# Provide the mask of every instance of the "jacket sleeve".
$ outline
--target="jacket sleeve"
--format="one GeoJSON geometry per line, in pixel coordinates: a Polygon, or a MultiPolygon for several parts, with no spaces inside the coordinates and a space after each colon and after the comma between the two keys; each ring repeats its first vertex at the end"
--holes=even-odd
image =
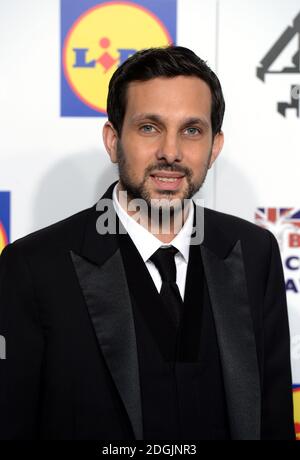
{"type": "Polygon", "coordinates": [[[281,259],[278,244],[273,234],[269,232],[271,243],[271,253],[268,278],[265,293],[263,319],[263,348],[264,352],[263,361],[262,414],[262,439],[281,440],[295,440],[293,413],[292,384],[290,358],[290,339],[285,286],[281,259]]]}
{"type": "Polygon", "coordinates": [[[42,330],[39,319],[37,304],[34,294],[33,284],[29,268],[17,245],[11,244],[4,249],[0,257],[0,334],[5,341],[6,347],[5,359],[0,359],[0,439],[36,439],[38,435],[39,413],[39,390],[42,358],[44,343],[42,330]]]}

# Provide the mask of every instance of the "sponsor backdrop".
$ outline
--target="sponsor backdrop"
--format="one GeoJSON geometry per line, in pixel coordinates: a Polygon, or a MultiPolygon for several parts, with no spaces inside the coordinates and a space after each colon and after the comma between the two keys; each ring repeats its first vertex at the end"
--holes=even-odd
{"type": "Polygon", "coordinates": [[[10,192],[2,191],[0,191],[0,253],[7,244],[9,243],[10,239],[10,192]]]}
{"type": "Polygon", "coordinates": [[[192,48],[218,73],[223,87],[227,106],[224,124],[225,140],[224,150],[209,174],[199,196],[205,200],[206,206],[242,217],[272,231],[279,242],[285,274],[289,313],[296,430],[300,439],[300,197],[299,191],[300,81],[300,0],[285,0],[180,0],[98,1],[94,0],[13,0],[0,3],[0,94],[1,167],[0,172],[0,252],[7,243],[74,213],[93,204],[117,176],[117,169],[110,162],[102,143],[101,130],[104,123],[108,82],[115,68],[138,49],[175,43],[192,48]]]}

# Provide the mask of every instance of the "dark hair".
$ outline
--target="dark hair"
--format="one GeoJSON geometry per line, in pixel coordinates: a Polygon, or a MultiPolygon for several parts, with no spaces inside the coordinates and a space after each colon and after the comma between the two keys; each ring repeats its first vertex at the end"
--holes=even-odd
{"type": "Polygon", "coordinates": [[[107,108],[108,118],[116,130],[120,137],[126,109],[126,95],[128,84],[133,81],[145,81],[160,77],[164,77],[171,78],[177,76],[196,76],[203,80],[209,85],[212,97],[211,120],[213,135],[220,133],[223,120],[225,108],[225,103],[220,83],[218,78],[205,62],[189,49],[184,47],[171,45],[166,47],[158,48],[151,48],[139,51],[126,60],[114,73],[110,81],[107,103],[107,108]]]}

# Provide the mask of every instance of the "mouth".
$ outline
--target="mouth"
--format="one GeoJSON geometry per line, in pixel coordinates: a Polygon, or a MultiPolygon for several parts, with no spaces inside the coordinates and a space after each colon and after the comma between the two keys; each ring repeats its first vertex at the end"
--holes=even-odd
{"type": "Polygon", "coordinates": [[[177,173],[173,172],[168,173],[163,171],[161,172],[155,173],[150,176],[155,186],[160,190],[175,190],[179,188],[185,176],[181,173],[177,173]]]}

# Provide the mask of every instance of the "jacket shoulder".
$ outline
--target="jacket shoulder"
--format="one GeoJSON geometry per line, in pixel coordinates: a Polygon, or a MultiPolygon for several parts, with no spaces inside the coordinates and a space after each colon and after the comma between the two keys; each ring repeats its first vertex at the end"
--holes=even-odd
{"type": "Polygon", "coordinates": [[[209,224],[213,224],[217,226],[224,233],[236,236],[240,235],[240,237],[246,236],[250,236],[269,240],[271,232],[270,231],[242,218],[229,214],[207,208],[204,208],[204,216],[205,220],[207,220],[209,224]]]}
{"type": "Polygon", "coordinates": [[[209,231],[210,228],[217,228],[219,232],[225,235],[226,239],[234,241],[241,240],[242,245],[246,251],[251,251],[254,249],[257,254],[261,251],[264,256],[270,253],[272,245],[278,248],[278,244],[276,239],[272,232],[242,218],[229,214],[207,208],[205,208],[204,213],[205,231],[209,231]]]}
{"type": "Polygon", "coordinates": [[[82,239],[88,216],[93,207],[81,211],[62,220],[38,230],[16,240],[5,247],[2,253],[18,251],[25,253],[37,254],[41,251],[50,253],[54,250],[62,250],[78,246],[82,239]]]}

